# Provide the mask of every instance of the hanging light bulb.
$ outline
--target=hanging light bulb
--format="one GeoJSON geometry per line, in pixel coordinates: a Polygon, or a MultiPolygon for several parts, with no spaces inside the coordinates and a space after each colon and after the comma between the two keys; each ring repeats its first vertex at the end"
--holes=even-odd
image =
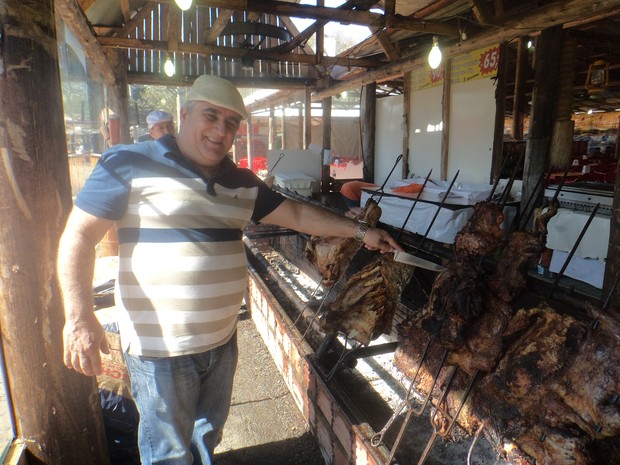
{"type": "Polygon", "coordinates": [[[164,64],[164,72],[168,77],[172,77],[175,73],[175,65],[173,61],[170,56],[168,56],[164,64]]]}
{"type": "Polygon", "coordinates": [[[192,4],[192,0],[175,0],[175,2],[180,9],[184,11],[188,10],[191,6],[192,4]]]}
{"type": "Polygon", "coordinates": [[[433,69],[437,69],[441,63],[442,58],[442,54],[438,44],[438,36],[433,36],[433,43],[432,47],[428,56],[428,60],[429,66],[433,69]]]}

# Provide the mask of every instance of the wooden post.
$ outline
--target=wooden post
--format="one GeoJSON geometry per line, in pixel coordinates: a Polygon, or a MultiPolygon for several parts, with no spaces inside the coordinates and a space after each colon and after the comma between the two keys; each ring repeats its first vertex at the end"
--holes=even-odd
{"type": "Polygon", "coordinates": [[[577,46],[575,41],[571,39],[567,31],[565,30],[561,49],[558,77],[556,82],[557,90],[557,99],[554,124],[550,148],[550,167],[561,168],[565,168],[571,164],[572,159],[574,132],[574,122],[572,119],[572,109],[574,86],[577,46]]]}
{"type": "Polygon", "coordinates": [[[304,114],[303,103],[299,103],[298,108],[298,131],[299,129],[298,140],[299,148],[304,149],[304,114]]]}
{"type": "Polygon", "coordinates": [[[312,122],[311,115],[311,106],[312,102],[311,97],[311,88],[308,86],[306,86],[305,96],[304,111],[304,144],[303,148],[308,149],[311,143],[312,122]]]}
{"type": "Polygon", "coordinates": [[[493,183],[494,179],[500,175],[503,158],[503,147],[505,116],[507,61],[508,62],[507,52],[508,48],[506,42],[500,44],[499,52],[500,56],[498,66],[495,96],[496,101],[493,144],[492,158],[490,178],[490,182],[493,183]]]}
{"type": "MultiPolygon", "coordinates": [[[[549,149],[553,123],[552,118],[557,96],[557,82],[562,41],[562,25],[543,30],[537,42],[535,62],[535,81],[532,99],[532,105],[528,138],[526,146],[525,161],[523,176],[522,199],[530,199],[533,193],[535,185],[548,167],[549,149]]],[[[533,206],[539,205],[541,199],[536,199],[529,204],[533,206]]]]}
{"type": "Polygon", "coordinates": [[[281,110],[280,120],[281,134],[281,145],[282,145],[281,149],[288,149],[287,138],[286,124],[285,117],[285,106],[283,105],[280,110],[281,110]]]}
{"type": "Polygon", "coordinates": [[[0,275],[0,335],[5,357],[9,396],[15,413],[17,434],[22,438],[29,454],[28,463],[108,465],[109,461],[100,405],[95,378],[82,376],[63,367],[62,333],[64,315],[55,269],[58,241],[71,205],[71,196],[56,41],[53,2],[23,2],[19,0],[6,0],[0,4],[0,15],[5,26],[2,37],[2,71],[0,79],[0,157],[3,161],[0,173],[0,196],[3,206],[0,210],[0,250],[2,271],[0,275]]]}
{"type": "Polygon", "coordinates": [[[323,193],[328,193],[330,190],[330,182],[329,159],[326,164],[326,159],[325,150],[331,151],[331,114],[332,100],[330,96],[322,100],[323,128],[323,135],[322,168],[321,191],[323,193]]]}
{"type": "Polygon", "coordinates": [[[269,150],[275,149],[275,140],[277,135],[277,131],[275,119],[274,107],[273,106],[269,108],[268,127],[269,134],[268,137],[268,146],[269,150]]]}
{"type": "Polygon", "coordinates": [[[122,50],[114,50],[105,51],[115,76],[115,80],[114,84],[108,86],[109,107],[116,113],[120,120],[120,144],[128,144],[133,142],[131,138],[129,127],[129,117],[128,110],[129,106],[128,83],[127,79],[128,59],[122,50]]]}
{"type": "Polygon", "coordinates": [[[402,169],[401,173],[402,179],[408,178],[409,174],[409,133],[411,90],[411,85],[412,73],[407,71],[404,75],[404,84],[403,107],[403,140],[402,149],[403,156],[401,165],[402,169]]]}
{"type": "MultiPolygon", "coordinates": [[[[618,186],[620,183],[620,168],[616,173],[614,196],[612,207],[612,214],[610,224],[610,233],[603,288],[603,298],[607,298],[618,274],[620,271],[620,190],[618,186]]],[[[616,148],[615,153],[616,163],[620,163],[619,159],[620,151],[620,144],[617,143],[620,138],[620,116],[618,119],[616,148]]],[[[617,288],[611,300],[612,307],[620,308],[620,293],[617,288]]]]}
{"type": "Polygon", "coordinates": [[[362,142],[363,172],[363,180],[366,182],[374,182],[375,164],[375,138],[376,116],[376,83],[373,82],[363,87],[362,94],[360,115],[362,132],[362,142]]]}
{"type": "Polygon", "coordinates": [[[444,61],[443,69],[444,73],[443,83],[442,106],[442,119],[443,123],[441,147],[440,176],[440,179],[446,180],[448,176],[449,150],[450,121],[451,115],[451,58],[444,61]]]}
{"type": "Polygon", "coordinates": [[[527,37],[521,37],[518,40],[517,51],[515,79],[514,94],[513,92],[512,132],[513,138],[518,141],[523,139],[523,123],[525,104],[525,73],[528,62],[528,58],[527,37]]]}
{"type": "MultiPolygon", "coordinates": [[[[100,132],[98,131],[100,123],[99,117],[105,105],[104,102],[104,93],[103,84],[94,80],[91,75],[87,82],[89,104],[89,114],[90,122],[89,129],[96,131],[96,133],[91,135],[92,151],[94,153],[101,154],[105,149],[105,142],[102,138],[100,132]]],[[[89,69],[89,76],[90,74],[90,67],[89,69]]]]}
{"type": "Polygon", "coordinates": [[[246,122],[246,136],[247,134],[246,142],[246,146],[247,158],[248,168],[253,171],[253,162],[252,139],[252,133],[251,135],[252,127],[251,114],[248,115],[246,122]]]}

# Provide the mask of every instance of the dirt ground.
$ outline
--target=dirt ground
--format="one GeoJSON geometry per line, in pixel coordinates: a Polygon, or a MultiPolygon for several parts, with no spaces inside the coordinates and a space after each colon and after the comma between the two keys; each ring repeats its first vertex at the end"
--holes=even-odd
{"type": "Polygon", "coordinates": [[[239,362],[235,379],[230,416],[225,427],[223,440],[216,450],[215,465],[324,465],[325,463],[316,440],[307,427],[305,422],[252,321],[247,313],[242,313],[238,332],[239,362]]]}

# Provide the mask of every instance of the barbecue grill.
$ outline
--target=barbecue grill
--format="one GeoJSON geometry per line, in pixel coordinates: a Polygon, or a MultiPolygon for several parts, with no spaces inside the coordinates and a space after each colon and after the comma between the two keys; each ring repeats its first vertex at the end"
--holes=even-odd
{"type": "MultiPolygon", "coordinates": [[[[372,445],[378,447],[391,446],[383,465],[393,464],[393,460],[415,458],[418,465],[426,463],[455,463],[449,459],[444,461],[432,455],[437,452],[436,440],[441,437],[463,437],[470,435],[470,440],[464,447],[462,456],[459,460],[470,462],[472,451],[476,457],[475,463],[506,463],[502,457],[506,457],[512,464],[521,463],[522,452],[509,441],[491,453],[492,461],[487,462],[483,450],[488,451],[479,440],[484,425],[474,432],[450,434],[461,427],[461,411],[476,388],[482,375],[478,370],[466,372],[457,366],[446,363],[449,351],[430,338],[424,350],[418,350],[417,369],[402,381],[404,387],[400,404],[392,407],[391,417],[387,417],[387,423],[376,419],[371,423],[377,432],[372,438],[372,445]],[[427,354],[434,354],[429,359],[436,364],[423,375],[431,379],[425,383],[430,387],[424,392],[413,388],[420,366],[427,362],[427,354]],[[421,423],[426,424],[427,433],[421,443],[411,447],[411,441],[418,436],[411,433],[413,427],[419,427],[421,423]],[[416,421],[408,424],[413,417],[428,418],[433,426],[429,430],[427,422],[416,421]],[[443,403],[453,402],[448,409],[443,403]],[[391,429],[392,424],[401,426],[391,429]]],[[[339,383],[348,370],[337,370],[338,366],[354,367],[345,360],[385,353],[379,348],[353,346],[347,351],[347,337],[332,337],[324,339],[316,354],[323,352],[319,358],[323,365],[325,378],[328,383],[339,383]],[[341,345],[333,350],[330,357],[325,353],[337,343],[341,345]]],[[[557,193],[560,205],[588,212],[594,215],[611,207],[611,198],[613,194],[604,189],[593,189],[598,186],[565,186],[559,194],[556,189],[550,188],[544,194],[552,199],[557,193]]],[[[545,447],[554,441],[553,437],[543,429],[536,441],[539,447],[545,447]]],[[[294,235],[273,232],[283,242],[295,241],[294,235]]],[[[597,435],[605,431],[605,425],[596,424],[592,434],[597,435]]],[[[383,342],[381,347],[394,351],[395,343],[388,338],[388,343],[383,342]]],[[[313,312],[309,312],[306,322],[311,320],[305,331],[306,335],[312,328],[313,312]]],[[[285,246],[289,259],[302,254],[285,246]]],[[[319,276],[316,281],[318,287],[312,291],[313,297],[320,285],[319,276]]],[[[618,393],[613,393],[615,397],[613,403],[618,403],[618,393]]],[[[298,315],[294,321],[301,320],[298,315]]]]}

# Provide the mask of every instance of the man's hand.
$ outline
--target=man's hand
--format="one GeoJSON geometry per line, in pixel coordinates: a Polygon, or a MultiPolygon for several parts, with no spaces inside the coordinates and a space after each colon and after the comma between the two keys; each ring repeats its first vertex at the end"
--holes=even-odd
{"type": "Polygon", "coordinates": [[[100,375],[102,371],[100,351],[106,354],[110,352],[104,329],[93,313],[85,317],[78,320],[66,320],[63,332],[64,358],[64,363],[67,367],[87,376],[100,375]]]}
{"type": "Polygon", "coordinates": [[[387,231],[379,228],[369,228],[365,235],[363,240],[365,245],[368,250],[378,250],[382,253],[388,253],[396,250],[405,251],[392,237],[387,231]]]}

